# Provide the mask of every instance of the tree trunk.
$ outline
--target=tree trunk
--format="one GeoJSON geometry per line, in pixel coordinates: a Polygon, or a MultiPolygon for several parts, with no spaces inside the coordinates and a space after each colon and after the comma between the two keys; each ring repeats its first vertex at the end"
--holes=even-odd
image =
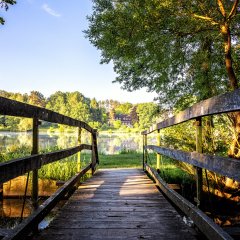
{"type": "Polygon", "coordinates": [[[240,159],[240,112],[236,112],[236,113],[229,114],[230,119],[231,119],[233,124],[234,132],[233,140],[230,146],[230,148],[228,152],[228,156],[232,158],[235,158],[240,159]]]}
{"type": "Polygon", "coordinates": [[[238,88],[238,82],[233,68],[233,64],[231,52],[231,38],[230,29],[228,23],[226,23],[221,26],[221,32],[223,36],[224,42],[225,60],[225,64],[229,80],[231,90],[234,90],[238,88]]]}

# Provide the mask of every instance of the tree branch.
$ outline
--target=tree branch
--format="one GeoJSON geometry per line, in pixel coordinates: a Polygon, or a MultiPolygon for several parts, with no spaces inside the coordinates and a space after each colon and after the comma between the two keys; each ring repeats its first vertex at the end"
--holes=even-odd
{"type": "Polygon", "coordinates": [[[198,14],[193,14],[194,17],[197,18],[211,22],[213,25],[219,25],[219,23],[215,21],[211,18],[206,16],[196,15],[198,14]]]}
{"type": "Polygon", "coordinates": [[[239,0],[235,0],[235,1],[232,8],[230,13],[228,17],[229,21],[236,13],[237,7],[239,3],[239,0]]]}
{"type": "Polygon", "coordinates": [[[224,18],[226,18],[226,13],[223,5],[222,0],[217,0],[217,3],[219,7],[221,13],[224,18]]]}

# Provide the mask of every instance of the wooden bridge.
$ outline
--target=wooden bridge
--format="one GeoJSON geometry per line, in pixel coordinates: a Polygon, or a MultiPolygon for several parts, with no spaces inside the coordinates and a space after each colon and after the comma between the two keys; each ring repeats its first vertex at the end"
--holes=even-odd
{"type": "Polygon", "coordinates": [[[196,104],[175,116],[162,122],[156,124],[147,131],[143,132],[143,169],[95,170],[99,161],[98,156],[96,131],[85,123],[42,108],[37,107],[0,97],[0,114],[13,116],[33,118],[33,142],[32,155],[0,164],[0,184],[33,170],[33,178],[32,183],[33,189],[32,198],[35,205],[38,198],[38,171],[43,165],[54,162],[80,152],[83,148],[92,151],[92,161],[83,169],[79,169],[78,173],[70,179],[42,204],[31,215],[15,228],[11,230],[0,229],[0,239],[114,239],[204,239],[203,235],[208,239],[234,239],[217,225],[199,209],[202,195],[202,169],[207,169],[240,182],[240,161],[235,159],[202,154],[202,133],[201,118],[209,115],[240,111],[240,90],[215,97],[196,104]],[[194,165],[196,170],[197,193],[196,197],[197,207],[169,187],[161,178],[155,169],[148,164],[147,152],[148,148],[158,153],[157,169],[159,168],[160,154],[194,165]],[[78,146],[72,148],[44,154],[38,154],[38,128],[40,120],[77,127],[79,131],[78,146]],[[196,152],[189,152],[161,147],[159,134],[162,129],[191,120],[196,120],[196,152]],[[59,201],[70,194],[77,185],[78,188],[46,230],[36,234],[38,225],[56,205],[59,201]],[[92,145],[81,144],[80,134],[83,127],[91,134],[92,145]],[[147,136],[154,131],[158,131],[158,145],[154,146],[147,144],[147,136]],[[81,184],[79,180],[88,170],[92,170],[93,177],[81,184]],[[193,222],[195,229],[187,226],[183,221],[182,214],[188,216],[193,222]],[[155,181],[150,180],[145,173],[155,181]]]}

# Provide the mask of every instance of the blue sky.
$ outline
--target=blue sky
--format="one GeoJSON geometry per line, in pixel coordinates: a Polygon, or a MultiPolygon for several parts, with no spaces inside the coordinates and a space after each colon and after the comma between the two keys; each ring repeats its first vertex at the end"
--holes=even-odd
{"type": "Polygon", "coordinates": [[[108,99],[114,99],[123,102],[129,101],[133,103],[152,101],[155,95],[144,90],[130,93],[126,91],[120,90],[120,85],[111,83],[116,78],[111,64],[107,65],[100,65],[100,52],[92,46],[84,36],[83,30],[87,29],[87,24],[86,15],[90,15],[92,10],[92,0],[73,0],[69,1],[59,0],[17,0],[17,4],[10,7],[7,12],[1,11],[0,13],[6,21],[5,25],[0,27],[0,54],[1,58],[0,67],[0,77],[1,89],[8,91],[17,92],[28,93],[32,90],[37,90],[48,96],[56,91],[79,91],[87,97],[91,98],[95,97],[99,100],[108,99]]]}

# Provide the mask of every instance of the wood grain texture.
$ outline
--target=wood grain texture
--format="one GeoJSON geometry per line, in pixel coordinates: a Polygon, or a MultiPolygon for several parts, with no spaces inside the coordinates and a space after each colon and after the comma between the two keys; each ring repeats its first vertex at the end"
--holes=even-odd
{"type": "Polygon", "coordinates": [[[209,155],[196,152],[188,152],[180,150],[173,149],[151,145],[149,145],[144,148],[152,150],[165,156],[167,156],[176,160],[188,163],[194,166],[207,169],[211,171],[213,171],[224,176],[226,176],[235,180],[240,181],[240,161],[236,159],[225,157],[218,156],[214,155],[209,155]]]}
{"type": "Polygon", "coordinates": [[[148,134],[154,131],[169,127],[178,124],[182,123],[186,121],[200,117],[212,115],[217,114],[225,113],[229,112],[240,111],[240,89],[237,89],[237,90],[210,98],[202,101],[193,105],[192,107],[188,108],[174,116],[163,121],[155,124],[147,130],[142,132],[143,135],[148,134]]]}
{"type": "Polygon", "coordinates": [[[87,166],[69,180],[50,197],[42,204],[38,207],[38,209],[31,214],[26,220],[21,223],[16,227],[11,232],[6,234],[3,240],[19,240],[26,239],[27,237],[35,228],[49,213],[64,196],[70,191],[72,190],[75,185],[79,182],[80,178],[84,176],[91,167],[91,164],[87,166]]]}
{"type": "Polygon", "coordinates": [[[43,120],[49,122],[50,122],[67,125],[70,126],[79,127],[83,128],[92,133],[94,130],[86,123],[72,118],[55,112],[47,109],[20,102],[6,98],[2,97],[0,97],[0,114],[5,115],[21,117],[32,118],[38,118],[39,120],[43,120]]]}
{"type": "Polygon", "coordinates": [[[68,157],[84,149],[88,150],[92,150],[92,146],[91,145],[81,144],[81,145],[63,150],[61,150],[53,152],[41,154],[37,154],[22,158],[11,160],[7,162],[1,163],[0,164],[0,183],[3,183],[14,178],[22,175],[28,172],[33,170],[38,169],[42,166],[68,157]]]}
{"type": "Polygon", "coordinates": [[[168,187],[168,186],[159,175],[156,170],[155,170],[148,165],[146,163],[146,169],[149,174],[153,177],[157,184],[160,188],[169,198],[172,202],[182,210],[185,214],[191,218],[196,225],[205,235],[208,239],[213,240],[211,239],[218,240],[233,240],[233,238],[219,226],[213,222],[214,221],[207,216],[207,215],[194,205],[191,203],[186,199],[176,192],[168,187]]]}
{"type": "Polygon", "coordinates": [[[49,239],[53,240],[84,239],[180,239],[196,239],[196,232],[192,229],[185,225],[181,217],[165,198],[158,190],[153,182],[139,169],[111,169],[109,170],[100,170],[90,179],[79,187],[47,229],[39,233],[39,235],[34,237],[35,240],[45,240],[49,239]]]}

